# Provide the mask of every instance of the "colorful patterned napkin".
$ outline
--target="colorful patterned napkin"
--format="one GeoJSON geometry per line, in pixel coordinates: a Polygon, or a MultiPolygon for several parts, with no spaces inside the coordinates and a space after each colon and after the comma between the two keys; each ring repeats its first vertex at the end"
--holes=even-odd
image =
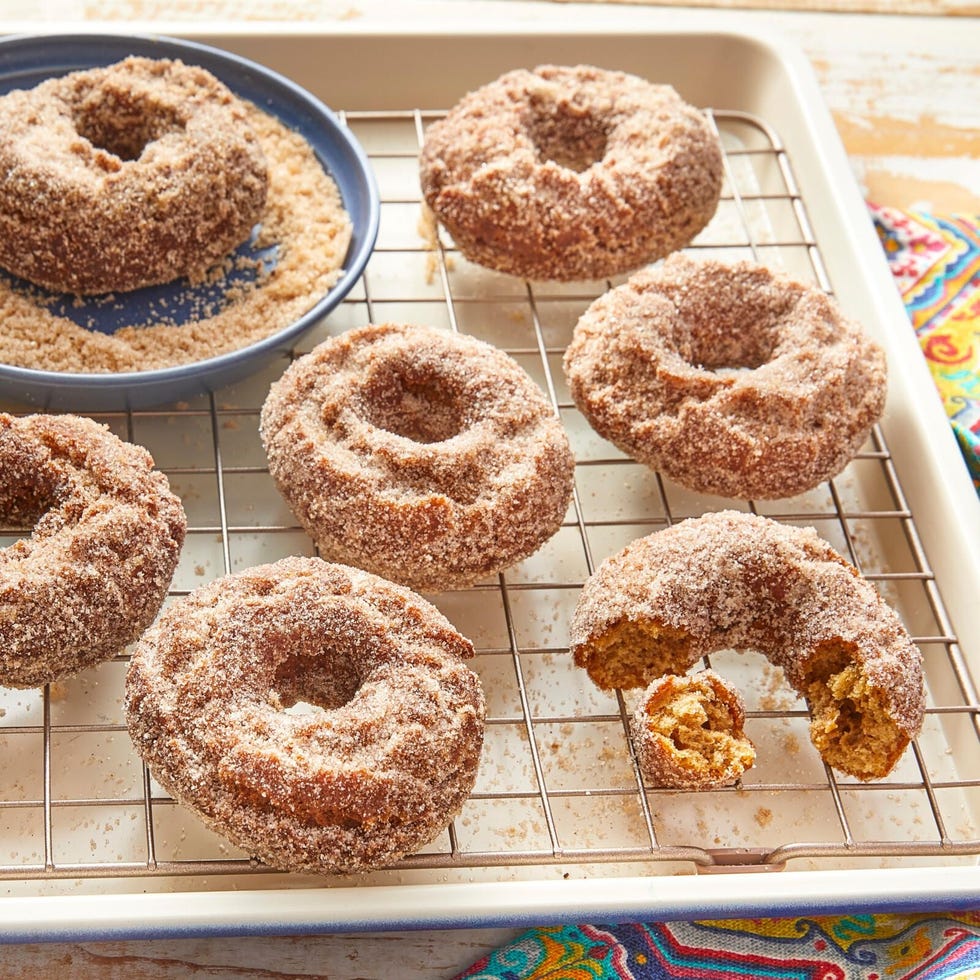
{"type": "Polygon", "coordinates": [[[533,929],[477,963],[455,980],[697,980],[913,980],[978,980],[980,976],[980,912],[943,915],[855,915],[828,917],[607,925],[584,925],[533,929]]]}
{"type": "Polygon", "coordinates": [[[980,494],[980,219],[976,216],[956,215],[945,217],[870,205],[871,213],[890,266],[975,485],[980,494]]]}

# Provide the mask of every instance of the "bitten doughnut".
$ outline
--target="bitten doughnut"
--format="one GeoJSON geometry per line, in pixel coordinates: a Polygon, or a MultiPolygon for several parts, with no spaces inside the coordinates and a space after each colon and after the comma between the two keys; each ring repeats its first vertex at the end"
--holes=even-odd
{"type": "Polygon", "coordinates": [[[642,688],[666,673],[683,673],[700,658],[724,649],[756,650],[783,669],[790,685],[807,701],[811,712],[810,737],[826,763],[861,780],[883,777],[892,769],[923,723],[924,693],[920,654],[898,617],[866,580],[812,529],[782,525],[768,518],[728,511],[690,519],[644,537],[604,561],[586,583],[570,623],[572,657],[601,688],[642,688]]]}
{"type": "Polygon", "coordinates": [[[755,750],[744,732],[745,709],[741,694],[712,669],[689,675],[667,674],[650,683],[631,718],[631,729],[635,754],[641,773],[652,785],[676,788],[704,789],[732,783],[755,762],[755,750]]]}
{"type": "Polygon", "coordinates": [[[161,785],[215,831],[274,867],[292,871],[353,872],[388,864],[434,838],[460,810],[473,786],[482,746],[485,707],[480,680],[464,663],[473,648],[432,605],[408,590],[365,572],[313,558],[292,557],[212,581],[170,606],[135,648],[126,681],[125,716],[135,747],[161,785]],[[300,713],[286,711],[299,701],[311,709],[300,713]]]}
{"type": "Polygon", "coordinates": [[[634,269],[687,245],[712,218],[719,201],[723,170],[719,140],[705,118],[667,85],[654,85],[633,75],[587,66],[569,67],[546,65],[531,70],[517,69],[465,96],[446,117],[427,128],[420,163],[420,177],[425,200],[467,258],[496,270],[534,280],[568,280],[604,278],[634,269]]]}
{"type": "Polygon", "coordinates": [[[153,470],[153,460],[145,449],[124,442],[93,420],[70,416],[36,415],[19,418],[0,413],[0,523],[13,528],[32,527],[32,533],[0,551],[0,684],[16,687],[35,687],[64,677],[115,655],[151,622],[166,596],[184,541],[187,521],[180,501],[170,490],[166,476],[153,470]]]}
{"type": "Polygon", "coordinates": [[[510,356],[482,341],[430,327],[384,324],[355,329],[325,342],[295,362],[272,387],[261,412],[260,430],[274,480],[296,517],[327,558],[361,567],[417,589],[429,591],[466,586],[530,555],[559,529],[571,498],[574,461],[564,431],[540,389],[510,356]]]}
{"type": "Polygon", "coordinates": [[[736,498],[780,498],[802,493],[841,471],[859,449],[883,411],[886,395],[886,365],[883,350],[821,290],[749,262],[698,261],[676,254],[656,269],[639,273],[595,301],[578,321],[563,363],[573,399],[595,430],[622,450],[691,490],[736,498]]]}
{"type": "Polygon", "coordinates": [[[209,72],[177,61],[132,57],[107,67],[75,72],[0,96],[0,267],[46,289],[79,294],[126,291],[183,277],[200,277],[246,239],[263,210],[267,186],[266,163],[258,140],[248,125],[243,104],[209,72]]]}

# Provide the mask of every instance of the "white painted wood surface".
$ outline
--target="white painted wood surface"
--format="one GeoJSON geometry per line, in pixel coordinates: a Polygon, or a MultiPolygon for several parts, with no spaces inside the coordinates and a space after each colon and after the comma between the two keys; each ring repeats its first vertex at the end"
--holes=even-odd
{"type": "MultiPolygon", "coordinates": [[[[980,212],[980,21],[976,17],[875,15],[752,10],[739,14],[750,31],[753,25],[783,32],[810,56],[857,176],[868,197],[885,204],[980,212]]],[[[334,936],[205,938],[171,941],[38,944],[0,947],[0,975],[7,980],[45,976],[64,978],[307,977],[353,980],[447,980],[489,950],[515,936],[519,929],[491,929],[334,936]]],[[[325,28],[340,19],[382,24],[392,8],[382,0],[233,0],[211,3],[200,0],[7,0],[1,11],[20,28],[81,20],[112,20],[111,29],[121,29],[131,18],[194,21],[235,18],[317,21],[325,28]]],[[[402,1],[400,13],[411,7],[420,23],[444,24],[454,17],[504,28],[514,21],[563,24],[580,17],[595,17],[595,5],[474,0],[402,1]]],[[[662,4],[609,6],[602,12],[612,27],[618,22],[642,30],[669,23],[670,11],[662,4]]],[[[919,8],[961,13],[969,8],[952,0],[923,0],[919,8]]],[[[723,0],[718,6],[739,6],[738,0],[723,0]]],[[[799,0],[769,6],[800,7],[799,0]]],[[[811,10],[827,6],[814,0],[811,10]]]]}

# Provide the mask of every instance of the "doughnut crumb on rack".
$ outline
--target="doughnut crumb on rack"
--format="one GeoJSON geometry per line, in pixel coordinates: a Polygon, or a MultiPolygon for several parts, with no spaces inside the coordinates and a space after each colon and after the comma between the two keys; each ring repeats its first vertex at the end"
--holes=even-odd
{"type": "Polygon", "coordinates": [[[602,279],[638,268],[688,244],[706,226],[719,206],[723,171],[719,139],[704,116],[666,85],[654,85],[635,75],[588,66],[543,65],[531,70],[517,69],[466,95],[447,115],[427,128],[420,160],[420,177],[425,201],[449,231],[457,248],[470,260],[496,270],[534,280],[602,279]]]}
{"type": "Polygon", "coordinates": [[[652,785],[677,788],[701,789],[731,784],[754,764],[756,752],[744,731],[745,711],[741,694],[710,668],[690,675],[667,674],[648,685],[631,719],[631,730],[637,763],[644,778],[652,785]]]}
{"type": "Polygon", "coordinates": [[[666,673],[683,674],[701,658],[725,649],[756,650],[782,669],[790,686],[807,701],[811,713],[810,738],[826,763],[861,780],[881,778],[891,771],[922,726],[925,698],[921,655],[896,613],[884,602],[874,587],[812,529],[781,524],[771,519],[736,511],[723,511],[685,520],[639,539],[605,560],[585,584],[570,623],[570,650],[574,659],[602,689],[643,687],[666,673]]]}

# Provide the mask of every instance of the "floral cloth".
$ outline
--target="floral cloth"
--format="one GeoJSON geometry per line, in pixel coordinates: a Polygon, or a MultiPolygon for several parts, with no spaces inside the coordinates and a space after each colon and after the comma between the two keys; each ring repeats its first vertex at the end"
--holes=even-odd
{"type": "Polygon", "coordinates": [[[827,917],[568,926],[532,929],[474,965],[455,980],[675,980],[884,980],[980,980],[980,912],[943,915],[855,915],[827,917]]]}
{"type": "Polygon", "coordinates": [[[955,215],[944,217],[871,205],[871,213],[893,274],[976,487],[980,493],[980,219],[976,216],[955,215]]]}

